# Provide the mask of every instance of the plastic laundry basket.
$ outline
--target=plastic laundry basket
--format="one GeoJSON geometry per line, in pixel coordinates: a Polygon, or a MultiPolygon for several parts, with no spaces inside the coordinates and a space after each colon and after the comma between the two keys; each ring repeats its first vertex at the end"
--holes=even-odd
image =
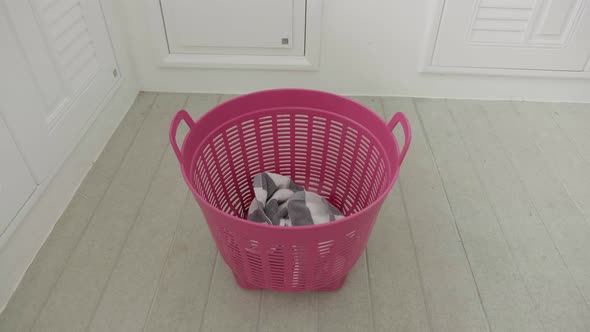
{"type": "Polygon", "coordinates": [[[202,210],[217,246],[226,263],[230,266],[239,285],[245,288],[284,291],[334,290],[341,287],[348,273],[363,252],[382,203],[396,180],[402,162],[410,144],[411,134],[407,118],[399,112],[387,124],[374,113],[354,101],[332,94],[316,91],[296,89],[264,91],[242,96],[219,105],[194,122],[185,110],[179,111],[171,123],[170,140],[180,163],[183,176],[202,210]],[[348,217],[321,225],[285,227],[260,224],[243,219],[253,198],[252,181],[254,174],[267,171],[289,176],[298,184],[324,196],[348,217]],[[176,131],[183,120],[190,129],[180,149],[176,142],[176,131]],[[401,151],[392,130],[400,123],[406,140],[401,151]]]}

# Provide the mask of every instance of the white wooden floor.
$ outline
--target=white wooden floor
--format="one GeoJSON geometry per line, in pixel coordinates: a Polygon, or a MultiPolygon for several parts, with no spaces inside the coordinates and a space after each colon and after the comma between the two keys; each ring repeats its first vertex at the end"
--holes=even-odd
{"type": "Polygon", "coordinates": [[[284,294],[240,289],[216,250],[200,212],[181,179],[178,164],[167,142],[167,129],[173,113],[183,106],[196,117],[229,96],[142,93],[108,144],[36,258],[5,311],[0,315],[0,331],[439,331],[590,331],[590,105],[467,101],[401,98],[355,98],[388,119],[397,111],[404,111],[412,122],[414,139],[397,185],[385,203],[365,254],[355,267],[342,290],[332,293],[284,294]]]}

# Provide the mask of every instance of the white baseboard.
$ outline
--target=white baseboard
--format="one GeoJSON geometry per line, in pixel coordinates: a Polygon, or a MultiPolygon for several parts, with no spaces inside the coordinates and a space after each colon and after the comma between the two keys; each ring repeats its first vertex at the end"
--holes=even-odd
{"type": "Polygon", "coordinates": [[[98,109],[81,132],[79,142],[62,165],[50,177],[40,184],[35,192],[13,221],[0,239],[0,313],[4,309],[28,268],[60,217],[90,169],[104,148],[108,140],[129,109],[139,92],[134,80],[122,78],[121,82],[113,90],[98,109]]]}

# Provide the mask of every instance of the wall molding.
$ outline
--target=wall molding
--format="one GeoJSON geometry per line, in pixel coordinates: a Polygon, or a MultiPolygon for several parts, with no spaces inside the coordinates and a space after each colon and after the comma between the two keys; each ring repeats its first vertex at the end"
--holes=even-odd
{"type": "Polygon", "coordinates": [[[303,55],[244,55],[210,54],[188,54],[170,53],[168,45],[160,0],[150,0],[145,2],[152,35],[152,42],[159,58],[159,66],[165,68],[209,68],[234,69],[294,70],[313,71],[319,70],[320,58],[323,0],[306,0],[305,46],[303,55]]]}
{"type": "Polygon", "coordinates": [[[460,67],[454,67],[438,66],[430,64],[425,64],[418,68],[421,73],[434,74],[455,74],[466,75],[489,76],[523,77],[540,78],[552,78],[575,79],[590,79],[590,71],[558,71],[536,70],[522,70],[498,68],[482,68],[460,67]]]}

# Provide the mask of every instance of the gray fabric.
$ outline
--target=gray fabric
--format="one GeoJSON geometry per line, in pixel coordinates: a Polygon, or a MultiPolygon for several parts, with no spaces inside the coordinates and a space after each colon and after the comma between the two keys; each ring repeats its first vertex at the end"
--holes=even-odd
{"type": "Polygon", "coordinates": [[[265,172],[256,175],[253,180],[254,190],[255,196],[250,206],[248,214],[248,220],[260,223],[264,223],[281,226],[298,226],[320,224],[340,219],[344,217],[341,212],[324,198],[314,193],[305,191],[303,187],[292,182],[290,178],[277,174],[265,172]]]}

